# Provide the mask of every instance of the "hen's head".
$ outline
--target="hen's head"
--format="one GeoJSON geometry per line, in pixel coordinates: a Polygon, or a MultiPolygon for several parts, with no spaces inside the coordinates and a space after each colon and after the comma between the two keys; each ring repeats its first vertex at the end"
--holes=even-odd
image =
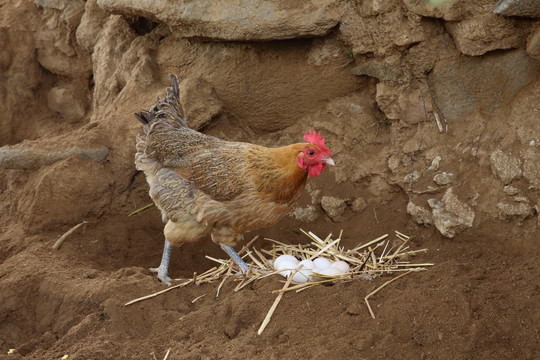
{"type": "Polygon", "coordinates": [[[321,174],[327,164],[334,165],[334,161],[330,158],[331,153],[329,149],[325,147],[325,141],[319,133],[318,135],[315,131],[311,131],[308,133],[304,134],[304,139],[307,143],[303,150],[297,155],[297,163],[300,168],[307,169],[310,176],[315,177],[321,174]]]}

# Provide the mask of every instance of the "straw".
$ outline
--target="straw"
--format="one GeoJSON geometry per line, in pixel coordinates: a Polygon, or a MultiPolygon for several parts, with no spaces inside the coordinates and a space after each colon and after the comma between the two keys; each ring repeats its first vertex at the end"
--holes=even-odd
{"type": "Polygon", "coordinates": [[[89,223],[86,221],[84,221],[76,225],[69,230],[65,233],[54,243],[52,247],[54,250],[58,250],[66,238],[82,226],[87,227],[85,226],[89,223]]]}
{"type": "Polygon", "coordinates": [[[213,261],[218,265],[200,274],[196,274],[190,279],[175,279],[184,281],[180,284],[163,290],[128,302],[125,306],[157,296],[173,289],[191,284],[199,285],[219,281],[215,297],[218,297],[225,282],[229,279],[237,282],[233,292],[238,292],[253,282],[267,277],[281,274],[283,270],[277,271],[271,266],[278,256],[286,254],[292,255],[299,259],[306,259],[325,258],[331,261],[341,260],[347,262],[350,267],[350,272],[329,276],[325,276],[318,274],[313,274],[313,280],[303,283],[295,283],[291,280],[301,266],[293,270],[282,288],[273,292],[278,294],[257,332],[260,336],[268,324],[284,294],[291,291],[300,292],[317,285],[356,280],[371,280],[382,275],[399,274],[367,295],[364,299],[371,317],[375,317],[368,299],[392,282],[410,273],[425,270],[435,264],[427,262],[413,262],[408,260],[420,253],[425,253],[428,249],[411,250],[409,246],[413,238],[395,230],[395,238],[401,242],[395,251],[390,245],[390,234],[385,234],[375,239],[362,243],[349,250],[340,247],[343,233],[341,230],[338,238],[332,240],[332,234],[322,238],[312,232],[299,229],[312,241],[308,244],[291,245],[274,239],[264,239],[272,245],[269,249],[248,248],[257,240],[256,236],[238,252],[250,267],[248,274],[243,273],[231,259],[219,259],[208,256],[205,257],[213,261]]]}

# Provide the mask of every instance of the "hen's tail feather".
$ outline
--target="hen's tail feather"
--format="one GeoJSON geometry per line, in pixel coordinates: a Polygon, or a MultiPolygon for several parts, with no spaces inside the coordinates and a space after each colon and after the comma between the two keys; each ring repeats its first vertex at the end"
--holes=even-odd
{"type": "Polygon", "coordinates": [[[147,121],[148,112],[144,111],[145,112],[141,111],[140,113],[136,113],[134,114],[137,119],[138,120],[144,125],[148,125],[149,123],[148,119],[147,121]]]}
{"type": "Polygon", "coordinates": [[[168,120],[173,122],[181,126],[187,126],[186,120],[180,113],[178,108],[179,100],[179,85],[177,76],[174,74],[170,75],[172,86],[166,89],[166,97],[162,100],[158,98],[156,103],[147,111],[140,111],[139,113],[135,113],[135,117],[144,125],[150,125],[157,119],[168,120]]]}

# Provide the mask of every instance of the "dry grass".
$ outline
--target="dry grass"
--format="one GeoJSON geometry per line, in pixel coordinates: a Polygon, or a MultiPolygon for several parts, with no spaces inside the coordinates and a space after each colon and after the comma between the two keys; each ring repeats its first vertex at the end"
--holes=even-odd
{"type": "Polygon", "coordinates": [[[299,292],[320,284],[351,281],[359,279],[370,280],[384,274],[401,274],[386,282],[365,297],[365,301],[371,316],[375,318],[368,299],[390,283],[405,275],[415,272],[426,270],[433,263],[415,263],[410,261],[416,254],[427,251],[427,249],[414,250],[409,247],[412,238],[396,230],[393,238],[386,234],[366,243],[358,244],[354,249],[346,250],[341,246],[342,231],[337,239],[333,239],[331,233],[323,240],[313,233],[302,230],[303,233],[311,239],[311,244],[290,245],[271,239],[265,239],[272,244],[271,249],[258,250],[254,248],[250,249],[257,236],[243,247],[239,253],[250,268],[248,274],[242,274],[234,262],[230,259],[218,259],[205,256],[218,264],[214,267],[201,274],[196,274],[190,279],[179,279],[182,283],[153,294],[133,300],[125,304],[126,306],[161,294],[178,287],[182,287],[192,284],[200,285],[221,280],[215,294],[217,298],[226,280],[233,279],[237,284],[233,291],[239,291],[252,282],[266,277],[281,274],[272,268],[272,263],[277,257],[284,254],[292,255],[301,260],[319,258],[325,258],[333,262],[341,260],[347,262],[351,271],[333,276],[327,276],[316,274],[316,280],[303,283],[295,283],[291,287],[293,274],[301,268],[296,268],[287,280],[282,288],[274,291],[278,296],[258,332],[260,336],[284,293],[291,291],[299,292]]]}

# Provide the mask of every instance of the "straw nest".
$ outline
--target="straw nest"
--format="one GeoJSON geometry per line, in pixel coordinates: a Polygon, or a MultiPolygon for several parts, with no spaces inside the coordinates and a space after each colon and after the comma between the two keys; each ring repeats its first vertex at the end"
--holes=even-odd
{"type": "Polygon", "coordinates": [[[316,285],[351,281],[359,279],[370,280],[384,274],[399,274],[367,295],[364,299],[371,317],[376,318],[367,299],[392,282],[403,276],[411,273],[425,270],[434,264],[428,263],[417,263],[410,261],[418,253],[426,252],[427,249],[412,250],[410,246],[411,237],[395,230],[395,238],[386,234],[366,243],[360,244],[351,250],[346,250],[340,245],[343,231],[341,231],[338,238],[332,240],[332,233],[323,239],[311,232],[301,231],[312,240],[310,244],[304,244],[292,245],[270,239],[265,239],[272,244],[271,249],[258,250],[250,247],[258,237],[253,239],[238,252],[250,267],[248,274],[242,274],[236,264],[230,259],[218,259],[205,256],[218,264],[200,275],[195,272],[191,279],[175,279],[182,283],[156,293],[127,302],[126,306],[158,295],[176,288],[194,284],[199,285],[220,281],[215,294],[217,298],[224,283],[230,279],[237,282],[234,292],[239,291],[252,282],[269,276],[280,275],[280,271],[274,270],[272,263],[280,255],[289,254],[301,260],[308,259],[325,258],[332,262],[339,261],[346,261],[351,271],[331,276],[317,274],[316,280],[303,283],[293,283],[292,279],[295,273],[300,270],[301,266],[293,270],[282,288],[274,291],[279,295],[258,332],[261,334],[284,293],[292,291],[300,292],[316,285]]]}

